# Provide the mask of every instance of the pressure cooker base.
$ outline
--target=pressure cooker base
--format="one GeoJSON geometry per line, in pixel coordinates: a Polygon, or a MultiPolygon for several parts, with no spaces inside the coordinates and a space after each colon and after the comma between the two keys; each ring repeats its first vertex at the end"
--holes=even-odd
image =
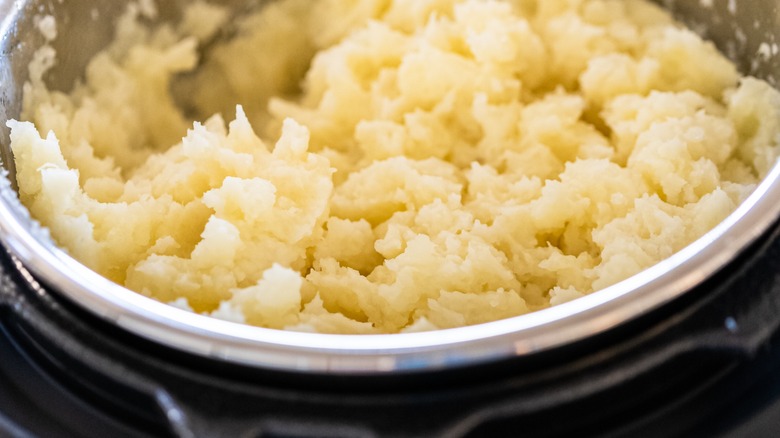
{"type": "Polygon", "coordinates": [[[780,243],[774,230],[724,270],[684,297],[619,330],[536,357],[444,371],[374,376],[331,376],[285,373],[235,365],[189,355],[143,340],[83,311],[37,283],[15,260],[2,253],[0,340],[0,431],[27,430],[40,436],[56,436],[65,432],[87,436],[118,436],[140,434],[183,436],[492,436],[522,432],[524,436],[555,436],[576,431],[583,435],[608,433],[617,436],[673,436],[690,432],[735,430],[740,433],[751,427],[750,416],[772,408],[780,395],[780,382],[771,371],[780,365],[780,338],[776,335],[780,310],[780,243]],[[735,400],[745,400],[735,412],[735,400]]]}

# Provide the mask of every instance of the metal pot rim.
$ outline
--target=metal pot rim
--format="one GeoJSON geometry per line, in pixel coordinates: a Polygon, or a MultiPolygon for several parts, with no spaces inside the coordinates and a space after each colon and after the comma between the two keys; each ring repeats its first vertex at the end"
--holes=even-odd
{"type": "MultiPolygon", "coordinates": [[[[0,177],[0,240],[14,257],[18,267],[33,287],[40,288],[35,277],[54,287],[57,292],[102,318],[132,333],[170,347],[198,355],[239,364],[287,371],[340,374],[354,373],[379,374],[391,372],[430,371],[530,355],[569,345],[615,328],[683,295],[726,266],[775,224],[780,215],[780,166],[776,165],[749,198],[722,223],[701,238],[668,259],[620,283],[571,302],[536,312],[504,320],[467,327],[430,332],[386,335],[332,335],[279,331],[227,322],[181,310],[140,295],[114,283],[87,268],[58,248],[22,205],[6,176],[0,177]]],[[[17,2],[1,4],[7,14],[0,22],[0,30],[4,36],[11,31],[17,2]]]]}

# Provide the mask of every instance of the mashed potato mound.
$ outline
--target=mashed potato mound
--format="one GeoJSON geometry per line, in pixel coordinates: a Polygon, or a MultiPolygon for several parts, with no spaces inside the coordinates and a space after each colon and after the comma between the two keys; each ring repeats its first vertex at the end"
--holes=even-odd
{"type": "Polygon", "coordinates": [[[242,21],[237,37],[216,49],[196,72],[181,77],[189,107],[206,122],[192,124],[170,94],[172,78],[197,66],[198,40],[208,38],[228,15],[218,6],[195,2],[180,24],[143,25],[155,13],[149,2],[133,6],[117,25],[116,40],[90,62],[83,80],[69,93],[49,91],[41,78],[54,60],[54,51],[45,46],[31,66],[22,122],[10,121],[20,198],[70,255],[110,279],[146,296],[215,317],[271,328],[334,333],[389,333],[457,327],[510,317],[569,301],[624,280],[672,255],[717,225],[743,201],[776,161],[780,131],[780,94],[763,81],[739,76],[734,65],[709,44],[645,0],[280,0],[242,21]]]}

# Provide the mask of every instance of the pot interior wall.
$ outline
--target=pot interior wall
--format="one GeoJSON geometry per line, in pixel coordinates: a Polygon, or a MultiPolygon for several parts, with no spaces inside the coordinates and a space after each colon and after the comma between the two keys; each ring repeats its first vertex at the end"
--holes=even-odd
{"type": "MultiPolygon", "coordinates": [[[[127,0],[99,0],[68,2],[53,0],[32,0],[24,1],[0,0],[0,54],[0,120],[18,118],[21,112],[23,83],[28,79],[27,67],[35,51],[45,42],[36,25],[41,16],[53,14],[58,24],[58,35],[53,45],[58,54],[57,64],[49,73],[46,79],[50,87],[67,92],[81,76],[89,60],[111,40],[117,19],[131,1],[127,0]]],[[[780,59],[777,55],[780,38],[780,11],[776,0],[758,0],[749,2],[738,2],[734,0],[660,0],[661,4],[694,29],[716,43],[719,48],[737,63],[744,74],[753,75],[777,85],[780,74],[780,59]]],[[[161,20],[176,20],[186,0],[159,0],[158,4],[161,20]]],[[[13,161],[9,149],[8,129],[3,125],[0,129],[0,157],[4,166],[10,173],[13,182],[13,161]]],[[[238,5],[248,0],[221,0],[221,4],[238,5]]]]}
{"type": "MultiPolygon", "coordinates": [[[[57,36],[52,45],[57,54],[57,63],[48,73],[45,79],[50,88],[62,91],[69,91],[76,81],[80,80],[90,59],[110,42],[116,30],[117,20],[130,4],[138,2],[130,0],[101,0],[79,1],[43,0],[0,0],[0,125],[0,157],[3,167],[10,172],[10,180],[15,184],[13,161],[9,146],[9,131],[5,124],[5,120],[19,118],[21,113],[23,85],[28,80],[28,66],[38,48],[45,44],[45,39],[36,27],[41,17],[51,14],[57,22],[57,36]]],[[[189,0],[157,0],[160,21],[176,21],[180,16],[180,12],[189,0]]],[[[219,0],[220,5],[239,5],[248,0],[219,0]]]]}

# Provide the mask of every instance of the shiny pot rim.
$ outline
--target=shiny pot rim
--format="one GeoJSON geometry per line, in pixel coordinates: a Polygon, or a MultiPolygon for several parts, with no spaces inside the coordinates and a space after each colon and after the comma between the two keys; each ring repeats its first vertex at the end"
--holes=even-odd
{"type": "MultiPolygon", "coordinates": [[[[494,322],[459,328],[417,333],[377,335],[334,335],[292,332],[248,326],[199,315],[158,302],[116,284],[85,267],[57,247],[21,205],[6,175],[0,179],[0,240],[15,258],[18,267],[35,287],[39,287],[34,278],[39,278],[72,301],[96,315],[132,333],[166,346],[200,356],[243,365],[287,371],[344,374],[352,373],[371,374],[412,371],[433,371],[515,357],[522,357],[572,344],[615,328],[681,296],[724,267],[769,229],[780,216],[780,166],[776,165],[764,180],[744,203],[722,223],[698,240],[666,260],[622,282],[574,301],[532,313],[494,322]]],[[[0,3],[0,12],[10,11],[14,6],[0,3]]],[[[4,24],[4,39],[10,28],[4,24]]]]}

